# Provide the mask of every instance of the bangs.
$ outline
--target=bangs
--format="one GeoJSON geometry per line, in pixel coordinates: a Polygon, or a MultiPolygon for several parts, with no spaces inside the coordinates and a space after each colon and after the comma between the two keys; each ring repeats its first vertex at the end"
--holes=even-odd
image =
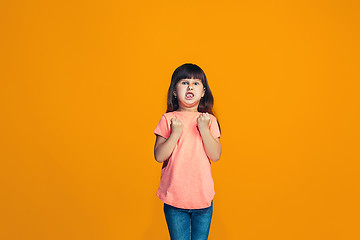
{"type": "Polygon", "coordinates": [[[182,79],[200,79],[205,86],[205,77],[203,71],[199,68],[195,66],[188,66],[184,68],[183,68],[176,74],[175,81],[177,82],[182,79]]]}

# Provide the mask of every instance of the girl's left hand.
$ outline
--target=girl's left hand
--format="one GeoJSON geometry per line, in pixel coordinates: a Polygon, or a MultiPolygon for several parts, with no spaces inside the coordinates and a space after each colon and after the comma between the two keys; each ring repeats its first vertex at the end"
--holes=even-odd
{"type": "Polygon", "coordinates": [[[197,123],[199,130],[202,129],[209,129],[210,116],[209,113],[201,113],[197,119],[197,123]]]}

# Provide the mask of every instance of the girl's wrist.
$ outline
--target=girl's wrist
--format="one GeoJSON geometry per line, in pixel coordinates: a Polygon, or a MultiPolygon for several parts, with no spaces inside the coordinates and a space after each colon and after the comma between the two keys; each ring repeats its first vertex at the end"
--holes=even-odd
{"type": "Polygon", "coordinates": [[[210,131],[209,127],[204,126],[202,127],[198,127],[199,131],[201,134],[206,132],[210,132],[210,131]]]}
{"type": "Polygon", "coordinates": [[[171,131],[170,136],[173,136],[175,138],[179,138],[181,134],[181,132],[172,132],[171,131]]]}

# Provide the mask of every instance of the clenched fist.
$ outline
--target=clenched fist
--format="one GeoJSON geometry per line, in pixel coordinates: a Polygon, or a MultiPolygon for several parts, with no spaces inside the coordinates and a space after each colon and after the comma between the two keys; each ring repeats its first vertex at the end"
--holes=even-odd
{"type": "Polygon", "coordinates": [[[197,123],[199,130],[204,129],[209,129],[210,116],[209,113],[201,113],[197,119],[197,123]]]}
{"type": "Polygon", "coordinates": [[[170,123],[171,131],[171,135],[172,133],[180,135],[182,131],[183,127],[183,125],[182,123],[179,119],[175,118],[171,118],[170,123]]]}

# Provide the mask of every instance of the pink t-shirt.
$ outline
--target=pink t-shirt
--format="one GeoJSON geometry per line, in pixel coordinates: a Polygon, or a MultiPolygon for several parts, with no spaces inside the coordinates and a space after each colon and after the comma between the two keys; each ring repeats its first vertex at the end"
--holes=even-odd
{"type": "MultiPolygon", "coordinates": [[[[182,133],[169,159],[164,162],[161,174],[160,186],[157,191],[156,195],[165,203],[179,208],[194,209],[205,208],[211,206],[211,202],[215,194],[214,188],[214,184],[211,173],[211,160],[207,157],[199,130],[197,128],[197,119],[201,112],[182,112],[175,111],[164,113],[154,131],[154,133],[167,139],[171,132],[170,123],[171,118],[179,118],[183,125],[182,133]]],[[[214,138],[220,137],[220,131],[215,115],[209,114],[210,118],[209,127],[211,133],[214,138]]]]}

